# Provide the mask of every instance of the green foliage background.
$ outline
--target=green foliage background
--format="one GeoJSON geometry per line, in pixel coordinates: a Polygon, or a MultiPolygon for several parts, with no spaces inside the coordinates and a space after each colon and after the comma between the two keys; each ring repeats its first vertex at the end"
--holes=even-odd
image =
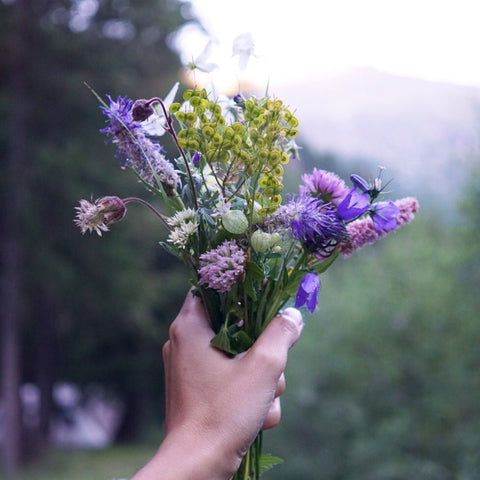
{"type": "MultiPolygon", "coordinates": [[[[86,31],[74,33],[63,20],[78,2],[46,0],[29,6],[29,27],[26,107],[28,111],[28,162],[21,170],[22,199],[18,220],[22,253],[21,312],[22,381],[72,381],[84,386],[95,382],[106,386],[124,400],[128,414],[120,437],[134,443],[145,436],[151,424],[161,428],[163,385],[160,349],[166,338],[166,330],[187,289],[184,268],[157,246],[165,233],[150,213],[132,205],[126,219],[101,239],[94,236],[81,237],[72,222],[73,208],[79,199],[107,195],[148,195],[130,173],[119,170],[112,145],[106,145],[98,130],[104,124],[94,96],[82,85],[85,80],[101,94],[137,96],[164,95],[178,76],[178,59],[166,45],[167,35],[186,21],[179,3],[153,0],[138,2],[103,1],[86,31]],[[138,33],[130,39],[111,39],[102,34],[102,28],[109,19],[130,22],[138,33]]],[[[318,313],[307,318],[304,334],[291,353],[287,373],[287,390],[282,399],[284,410],[281,426],[265,435],[266,448],[286,462],[264,476],[271,479],[386,480],[406,479],[471,480],[480,478],[480,323],[478,319],[480,274],[480,191],[476,180],[463,194],[456,221],[449,225],[436,210],[421,209],[414,223],[346,260],[339,260],[323,278],[318,313]]],[[[7,128],[15,105],[9,75],[14,59],[12,3],[0,2],[0,45],[6,48],[0,62],[0,114],[7,128]]],[[[301,164],[291,166],[287,183],[293,191],[301,171],[322,167],[348,174],[348,166],[330,155],[315,154],[304,148],[301,164]]],[[[48,478],[75,478],[68,466],[49,462],[30,464],[29,479],[33,469],[48,478]]],[[[3,206],[19,178],[10,178],[5,161],[0,164],[0,183],[3,206]]],[[[0,153],[7,160],[14,129],[1,128],[0,153]]],[[[132,456],[130,472],[134,472],[140,457],[132,456]]],[[[105,452],[106,463],[118,461],[105,452]]],[[[475,169],[470,178],[477,179],[480,172],[475,169]]],[[[104,465],[98,478],[106,478],[104,465]]],[[[358,171],[368,177],[372,171],[358,171]]],[[[72,460],[71,471],[79,467],[72,460]]]]}

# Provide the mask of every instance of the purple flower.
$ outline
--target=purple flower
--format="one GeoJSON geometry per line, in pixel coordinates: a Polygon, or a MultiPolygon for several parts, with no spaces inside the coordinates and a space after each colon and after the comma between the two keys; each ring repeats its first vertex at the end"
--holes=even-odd
{"type": "Polygon", "coordinates": [[[370,187],[367,181],[358,175],[354,174],[350,175],[350,179],[355,188],[357,188],[363,192],[364,193],[368,193],[370,189],[370,187]]]}
{"type": "Polygon", "coordinates": [[[192,164],[196,166],[200,158],[200,154],[197,150],[192,157],[191,162],[192,160],[192,164]]]}
{"type": "Polygon", "coordinates": [[[135,133],[135,129],[141,129],[141,125],[137,122],[133,120],[131,113],[131,109],[133,105],[133,101],[125,97],[118,96],[115,102],[108,94],[109,106],[107,107],[103,106],[99,107],[109,120],[109,124],[100,131],[114,137],[126,130],[135,133]]]}
{"type": "Polygon", "coordinates": [[[338,206],[338,216],[343,220],[349,220],[359,216],[365,212],[369,208],[370,204],[369,197],[368,193],[362,192],[357,192],[355,187],[352,187],[348,193],[342,201],[338,206]]]}
{"type": "Polygon", "coordinates": [[[198,271],[199,279],[199,284],[205,284],[209,287],[221,293],[227,292],[244,272],[244,267],[246,256],[244,251],[238,246],[234,240],[226,240],[219,246],[200,255],[200,267],[198,271]]]}
{"type": "Polygon", "coordinates": [[[312,174],[303,174],[301,178],[304,184],[299,186],[300,194],[310,193],[314,196],[321,198],[325,203],[330,202],[338,205],[348,193],[348,189],[343,180],[334,173],[324,170],[314,168],[312,174]]]}
{"type": "MultiPolygon", "coordinates": [[[[349,236],[349,241],[341,244],[340,247],[342,255],[346,257],[351,255],[355,250],[359,249],[368,244],[371,244],[388,234],[390,230],[384,229],[377,229],[374,224],[375,217],[367,216],[349,223],[346,228],[349,236]]],[[[418,203],[416,199],[412,197],[407,197],[396,201],[395,200],[394,205],[398,210],[395,220],[395,226],[392,228],[398,228],[412,221],[418,208],[418,203]]]]}
{"type": "Polygon", "coordinates": [[[372,216],[373,223],[376,230],[384,230],[388,231],[394,229],[397,225],[396,218],[400,211],[398,206],[393,202],[388,200],[386,201],[378,202],[372,205],[371,218],[372,216]]]}
{"type": "Polygon", "coordinates": [[[172,164],[164,156],[162,147],[148,137],[142,125],[134,120],[131,113],[133,102],[125,97],[118,97],[114,102],[109,95],[109,107],[100,107],[110,122],[101,132],[106,133],[117,147],[117,154],[122,158],[123,168],[131,168],[147,183],[153,186],[160,184],[168,195],[172,195],[179,181],[178,176],[172,164]]]}
{"type": "Polygon", "coordinates": [[[267,225],[271,227],[279,227],[287,230],[293,238],[301,241],[307,249],[315,255],[322,257],[328,256],[332,253],[335,246],[339,241],[345,241],[348,237],[344,224],[339,218],[334,207],[331,203],[324,203],[321,199],[313,197],[309,195],[295,196],[284,205],[279,206],[277,210],[267,222],[267,225]]]}
{"type": "Polygon", "coordinates": [[[297,291],[295,303],[295,307],[299,307],[305,305],[310,313],[314,311],[318,301],[317,297],[320,285],[320,282],[317,275],[311,272],[306,274],[305,274],[300,283],[297,291]]]}

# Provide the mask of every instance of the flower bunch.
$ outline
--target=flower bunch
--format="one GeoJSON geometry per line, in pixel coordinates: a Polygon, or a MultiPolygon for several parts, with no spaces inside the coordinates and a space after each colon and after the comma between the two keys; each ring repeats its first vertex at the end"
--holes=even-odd
{"type": "MultiPolygon", "coordinates": [[[[341,255],[346,256],[412,220],[418,206],[414,197],[398,200],[380,199],[383,192],[380,174],[370,183],[358,175],[351,175],[349,186],[334,173],[315,168],[312,173],[304,173],[298,193],[282,196],[284,168],[292,158],[298,158],[296,142],[298,119],[280,99],[236,96],[232,99],[211,97],[205,89],[184,90],[182,101],[168,104],[158,97],[133,101],[121,96],[102,105],[108,124],[102,129],[116,146],[124,168],[132,169],[143,184],[164,201],[167,214],[162,214],[152,205],[139,198],[104,197],[94,202],[80,201],[75,222],[82,231],[106,232],[110,224],[124,218],[127,202],[139,201],[152,210],[163,223],[167,234],[164,247],[184,261],[191,271],[191,281],[206,307],[215,335],[211,343],[228,354],[234,355],[249,348],[275,314],[294,296],[296,308],[304,306],[311,312],[315,310],[320,283],[319,276],[341,255]],[[177,147],[177,156],[170,160],[154,135],[167,132],[177,147]]],[[[240,467],[252,478],[258,478],[258,447],[240,467]]]]}

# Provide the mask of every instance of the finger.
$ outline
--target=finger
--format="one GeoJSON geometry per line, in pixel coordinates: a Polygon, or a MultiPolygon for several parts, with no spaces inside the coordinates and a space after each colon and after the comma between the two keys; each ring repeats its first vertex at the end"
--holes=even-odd
{"type": "Polygon", "coordinates": [[[213,336],[213,332],[210,326],[206,311],[199,297],[193,295],[192,290],[190,290],[187,295],[179,312],[176,318],[172,323],[169,330],[169,337],[171,340],[180,338],[184,336],[200,338],[200,341],[204,339],[208,343],[213,336]]]}
{"type": "Polygon", "coordinates": [[[279,380],[277,384],[277,387],[275,393],[275,398],[281,396],[285,390],[286,386],[285,377],[284,373],[282,373],[279,380]]]}
{"type": "Polygon", "coordinates": [[[302,316],[298,310],[293,308],[289,308],[284,311],[273,318],[248,352],[246,357],[250,357],[249,360],[256,364],[256,368],[263,367],[268,370],[273,369],[271,373],[277,375],[277,380],[284,369],[286,362],[288,350],[298,339],[301,333],[303,326],[302,316]],[[257,360],[261,357],[261,361],[257,360]]]}
{"type": "Polygon", "coordinates": [[[270,429],[276,426],[280,422],[281,416],[281,407],[280,398],[278,397],[273,400],[273,401],[262,426],[262,430],[270,429]]]}

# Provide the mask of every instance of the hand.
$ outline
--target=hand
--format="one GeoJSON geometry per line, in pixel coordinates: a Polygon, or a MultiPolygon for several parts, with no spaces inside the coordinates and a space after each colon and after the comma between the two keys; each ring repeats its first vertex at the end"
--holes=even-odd
{"type": "Polygon", "coordinates": [[[169,338],[163,349],[166,387],[166,414],[165,423],[166,435],[155,457],[132,480],[174,479],[209,480],[230,478],[237,469],[244,454],[260,429],[274,427],[280,421],[280,405],[279,396],[285,388],[283,372],[286,363],[288,350],[299,337],[303,324],[300,313],[294,309],[288,309],[275,317],[248,351],[233,358],[228,357],[210,344],[213,333],[209,325],[207,316],[200,300],[189,293],[177,317],[170,327],[169,338]]]}

